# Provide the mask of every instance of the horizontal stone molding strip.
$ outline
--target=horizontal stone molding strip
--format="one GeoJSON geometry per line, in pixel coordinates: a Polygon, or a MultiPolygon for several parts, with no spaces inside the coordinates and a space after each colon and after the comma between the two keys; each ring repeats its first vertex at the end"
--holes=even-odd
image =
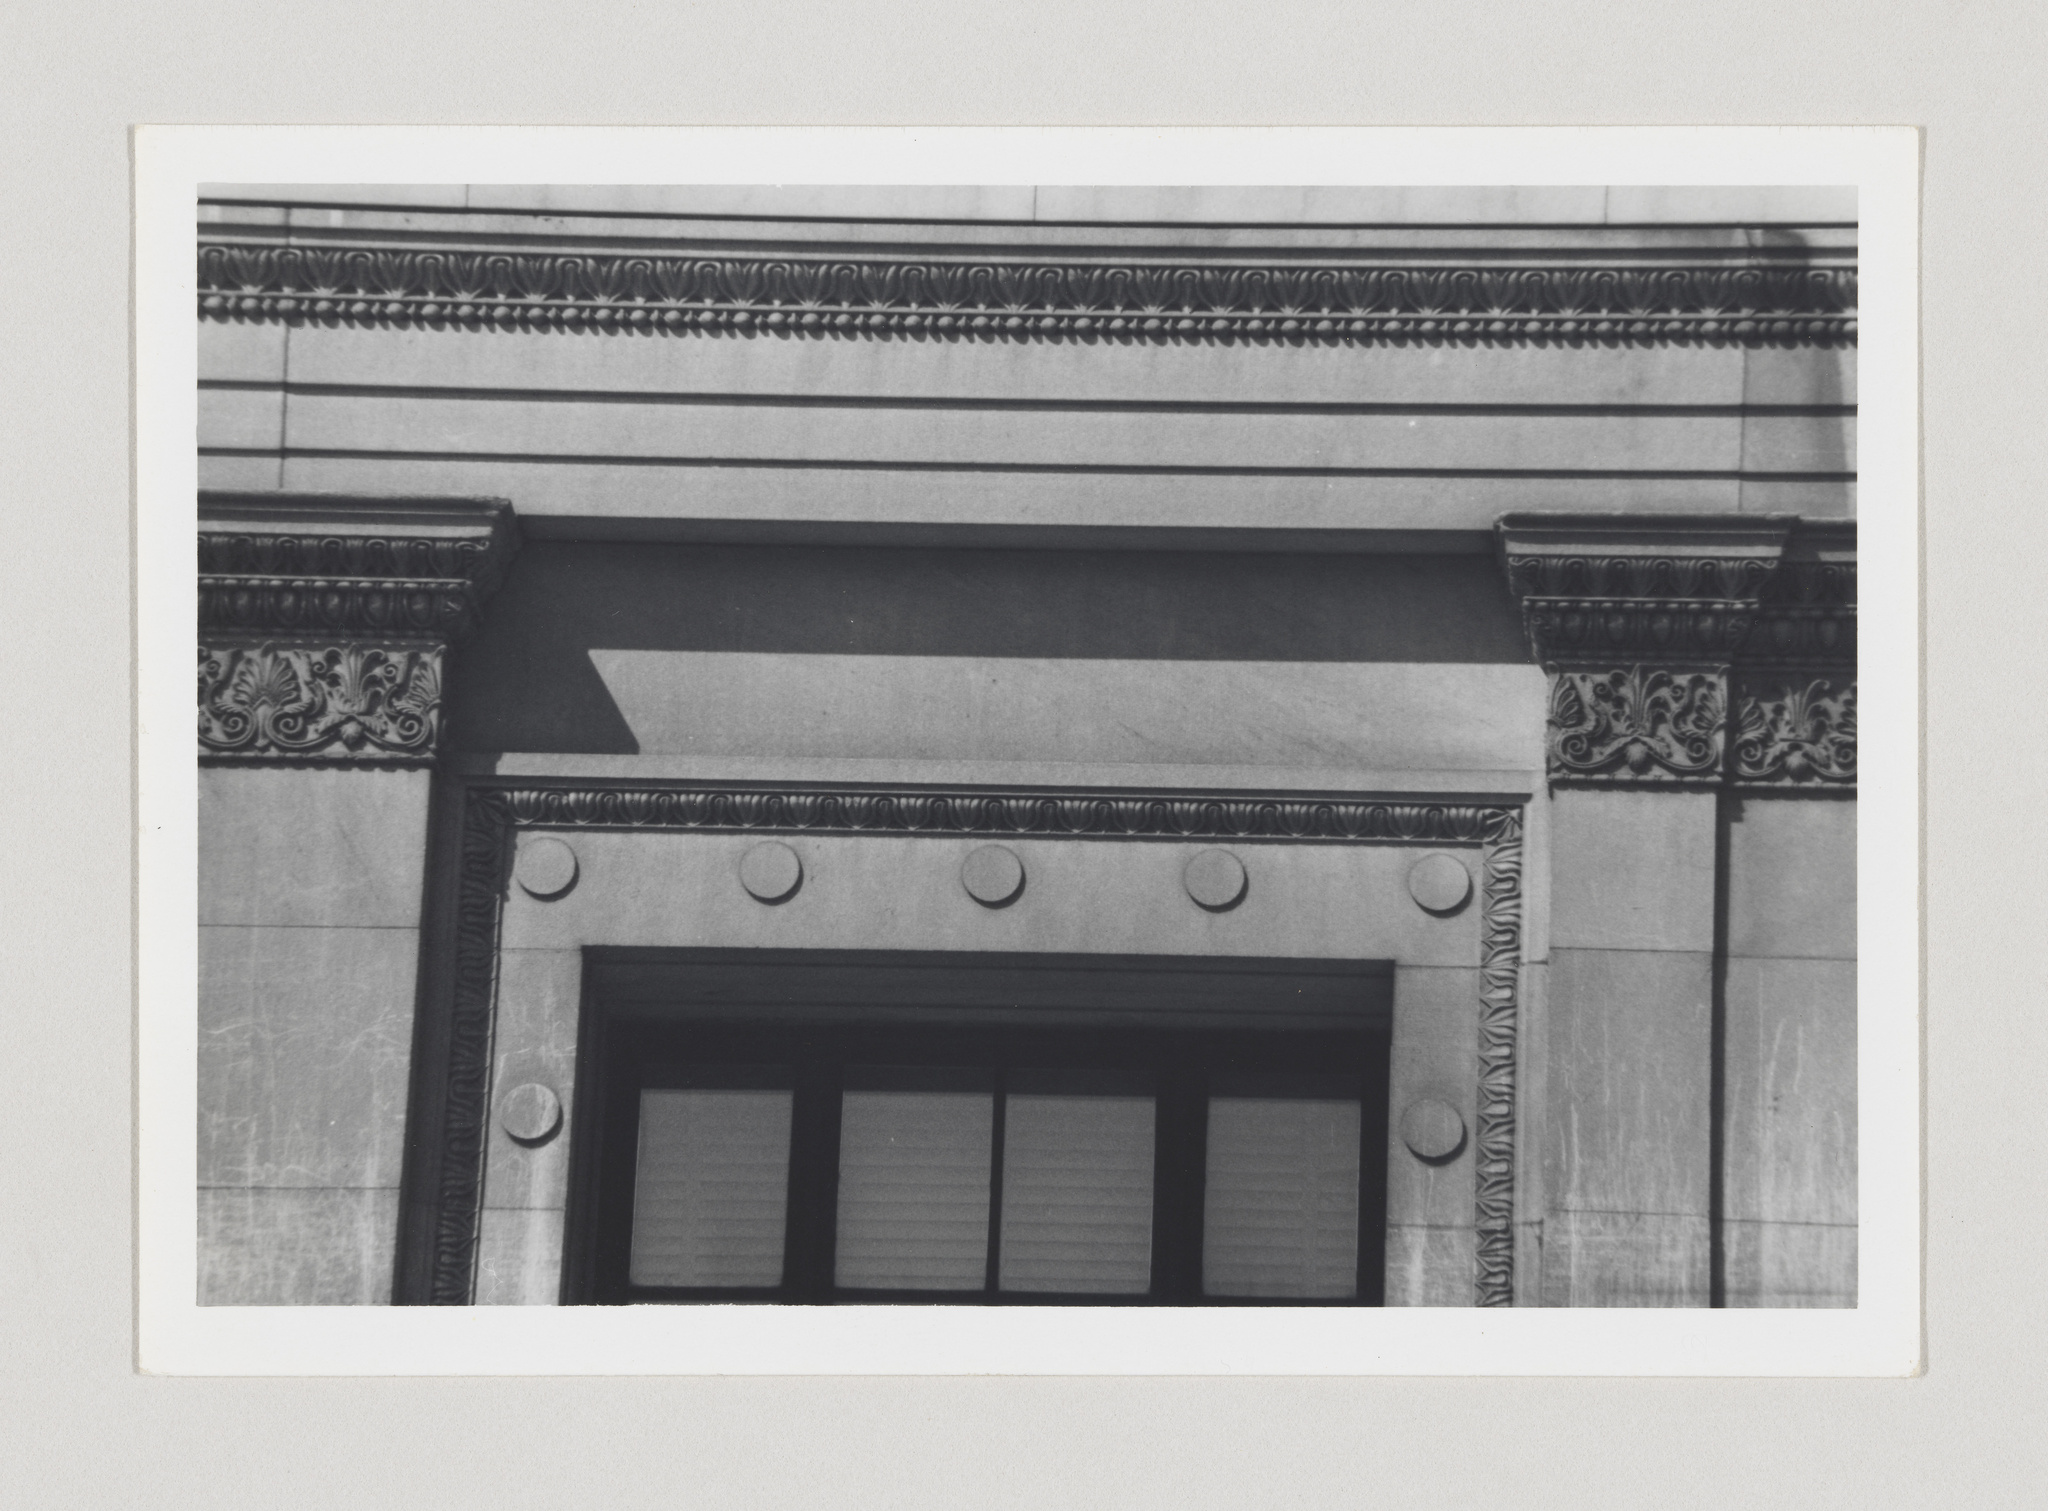
{"type": "Polygon", "coordinates": [[[1521,883],[1522,809],[1515,804],[1410,802],[1350,797],[1293,800],[1233,791],[988,791],[912,787],[866,788],[755,784],[531,785],[478,780],[456,788],[461,824],[452,920],[453,952],[446,998],[427,1007],[447,1020],[421,1042],[439,1045],[446,1059],[425,1069],[440,1090],[440,1115],[408,1171],[408,1243],[427,1246],[400,1256],[401,1303],[463,1305],[473,1301],[481,1218],[499,946],[515,836],[522,829],[588,828],[619,831],[933,836],[1034,835],[1052,838],[1207,838],[1479,845],[1483,870],[1479,1002],[1479,1101],[1476,1139],[1477,1298],[1482,1306],[1512,1305],[1516,1047],[1522,943],[1521,883]]]}
{"type": "Polygon", "coordinates": [[[309,577],[251,577],[202,575],[199,582],[199,625],[202,632],[345,634],[360,633],[375,636],[411,635],[439,639],[455,639],[473,626],[476,618],[474,585],[463,579],[403,578],[344,579],[309,577]]]}
{"type": "Polygon", "coordinates": [[[607,787],[514,787],[503,794],[517,823],[532,827],[689,830],[723,832],[779,831],[842,835],[877,834],[1075,838],[1229,839],[1477,845],[1492,842],[1511,809],[1471,804],[1431,804],[1343,798],[1112,792],[1069,792],[721,786],[607,787]]]}
{"type": "Polygon", "coordinates": [[[850,256],[573,254],[520,250],[446,251],[402,246],[280,246],[202,243],[198,257],[198,312],[202,318],[430,328],[948,339],[1184,342],[1847,345],[1857,340],[1855,268],[1798,261],[1609,267],[1581,262],[1504,266],[1362,261],[1241,265],[1138,258],[1110,262],[850,256]]]}

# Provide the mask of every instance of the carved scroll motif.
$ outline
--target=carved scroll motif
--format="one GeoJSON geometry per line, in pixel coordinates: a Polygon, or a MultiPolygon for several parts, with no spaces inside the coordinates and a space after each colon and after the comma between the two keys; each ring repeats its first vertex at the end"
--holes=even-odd
{"type": "Polygon", "coordinates": [[[1852,671],[1816,677],[1748,675],[1740,680],[1738,721],[1734,739],[1733,778],[1746,785],[1847,785],[1855,783],[1857,768],[1856,682],[1852,671]]]}
{"type": "Polygon", "coordinates": [[[198,739],[202,756],[257,759],[291,757],[370,762],[419,762],[431,759],[440,726],[442,650],[437,644],[374,644],[306,645],[266,642],[247,646],[200,646],[198,665],[198,739]]]}
{"type": "Polygon", "coordinates": [[[1725,679],[1720,673],[1672,671],[1636,666],[1604,672],[1554,670],[1548,722],[1548,748],[1552,775],[1575,777],[1618,776],[1642,780],[1711,778],[1719,773],[1722,757],[1726,714],[1725,679]]]}

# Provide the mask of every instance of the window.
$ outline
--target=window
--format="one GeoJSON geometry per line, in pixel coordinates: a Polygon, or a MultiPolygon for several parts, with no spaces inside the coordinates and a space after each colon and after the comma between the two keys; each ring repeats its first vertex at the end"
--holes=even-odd
{"type": "Polygon", "coordinates": [[[596,1092],[582,1101],[567,1299],[584,1301],[1037,1304],[1378,1305],[1382,1291],[1387,1049],[1383,977],[1272,983],[1269,962],[1242,997],[1205,967],[1194,1007],[1173,970],[1121,967],[1101,979],[1084,964],[1039,974],[990,1001],[990,978],[1033,968],[932,964],[906,981],[901,965],[872,972],[853,962],[771,963],[753,974],[722,960],[694,981],[685,965],[651,1001],[603,1001],[602,972],[593,973],[580,1084],[596,1092]]]}

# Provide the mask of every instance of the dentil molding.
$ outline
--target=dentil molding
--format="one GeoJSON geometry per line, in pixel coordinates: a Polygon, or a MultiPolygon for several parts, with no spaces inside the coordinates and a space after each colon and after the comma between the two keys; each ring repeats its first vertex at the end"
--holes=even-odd
{"type": "Polygon", "coordinates": [[[415,765],[432,761],[440,734],[443,658],[448,644],[474,626],[482,604],[498,587],[518,542],[510,506],[502,501],[461,499],[362,499],[345,496],[212,493],[200,497],[198,628],[198,740],[203,762],[302,761],[415,765]]]}

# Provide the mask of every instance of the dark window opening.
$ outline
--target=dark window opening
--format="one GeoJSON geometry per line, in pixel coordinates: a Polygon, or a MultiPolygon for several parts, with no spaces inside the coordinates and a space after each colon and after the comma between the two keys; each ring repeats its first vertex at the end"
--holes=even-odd
{"type": "Polygon", "coordinates": [[[754,972],[721,957],[711,974],[736,1001],[606,1001],[602,970],[588,981],[566,1301],[1204,1305],[1379,1305],[1383,1295],[1388,1044],[1385,981],[1358,970],[1301,983],[1256,970],[1260,988],[1235,997],[1211,964],[1151,973],[1125,965],[1077,991],[1088,967],[1069,960],[1023,989],[992,990],[989,965],[918,972],[909,991],[899,967],[863,976],[859,965],[820,959],[795,978],[785,969],[754,972]],[[857,999],[883,980],[904,1021],[881,1021],[857,999]],[[1188,968],[1203,977],[1200,1008],[1183,1005],[1188,968]],[[791,992],[792,978],[826,988],[791,992]]]}

